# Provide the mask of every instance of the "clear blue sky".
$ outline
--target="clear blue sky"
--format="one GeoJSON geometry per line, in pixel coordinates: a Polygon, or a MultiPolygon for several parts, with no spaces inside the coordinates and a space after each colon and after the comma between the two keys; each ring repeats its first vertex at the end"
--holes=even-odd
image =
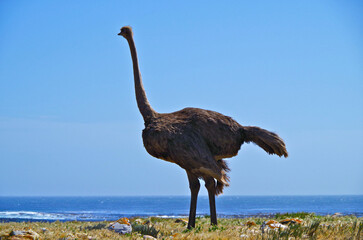
{"type": "Polygon", "coordinates": [[[229,160],[231,170],[231,186],[225,190],[225,195],[252,195],[363,194],[363,1],[355,1],[221,1],[14,1],[0,1],[0,196],[23,195],[189,195],[189,190],[185,171],[177,166],[149,156],[143,148],[141,134],[143,123],[134,95],[131,59],[127,42],[116,34],[123,25],[133,26],[144,83],[151,105],[159,112],[171,112],[187,107],[198,107],[217,111],[230,116],[243,125],[256,125],[278,133],[286,142],[290,157],[286,159],[270,156],[255,145],[243,145],[238,156],[229,160]]]}

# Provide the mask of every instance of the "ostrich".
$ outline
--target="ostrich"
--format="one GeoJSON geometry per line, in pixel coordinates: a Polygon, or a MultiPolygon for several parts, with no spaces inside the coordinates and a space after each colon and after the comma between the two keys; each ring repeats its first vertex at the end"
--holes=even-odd
{"type": "Polygon", "coordinates": [[[223,188],[229,185],[229,177],[226,175],[229,169],[224,158],[229,158],[235,156],[243,143],[253,142],[270,154],[287,157],[288,153],[282,139],[276,134],[260,128],[252,126],[245,127],[236,122],[232,118],[213,111],[196,108],[185,108],[179,111],[168,113],[159,113],[154,110],[149,103],[143,86],[139,67],[137,54],[133,36],[132,27],[126,26],[121,28],[119,35],[123,36],[129,44],[133,65],[134,81],[137,104],[144,121],[145,128],[142,133],[143,143],[146,150],[152,156],[178,165],[186,171],[189,183],[191,194],[188,229],[195,227],[196,208],[197,204],[197,198],[200,187],[199,177],[204,180],[206,189],[208,190],[211,224],[217,226],[217,219],[215,203],[215,196],[223,193],[223,188]]]}

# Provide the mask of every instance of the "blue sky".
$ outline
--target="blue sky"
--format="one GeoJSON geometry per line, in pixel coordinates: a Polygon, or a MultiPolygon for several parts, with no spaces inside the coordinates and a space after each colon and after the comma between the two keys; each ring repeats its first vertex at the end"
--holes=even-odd
{"type": "Polygon", "coordinates": [[[0,160],[1,164],[0,185],[0,196],[19,195],[189,195],[189,189],[185,171],[177,166],[149,156],[143,147],[141,136],[143,122],[137,108],[134,94],[131,58],[126,40],[116,35],[123,25],[132,25],[144,83],[150,103],[157,112],[171,112],[187,107],[197,107],[217,111],[232,117],[241,124],[259,126],[278,133],[286,142],[290,157],[286,159],[270,156],[253,144],[243,145],[238,156],[228,160],[231,168],[231,186],[225,190],[225,195],[296,195],[363,194],[363,13],[363,3],[359,1],[234,1],[225,2],[215,1],[14,1],[0,1],[0,160]]]}

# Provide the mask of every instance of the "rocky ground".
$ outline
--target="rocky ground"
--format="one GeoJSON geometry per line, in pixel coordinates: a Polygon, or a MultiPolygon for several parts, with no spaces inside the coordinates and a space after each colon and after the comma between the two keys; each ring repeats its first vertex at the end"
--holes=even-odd
{"type": "Polygon", "coordinates": [[[67,239],[71,240],[76,239],[165,239],[363,239],[363,218],[358,218],[354,216],[342,216],[338,214],[331,216],[317,216],[313,214],[305,213],[298,213],[294,214],[279,214],[272,218],[259,218],[261,217],[238,219],[235,218],[231,219],[222,218],[218,220],[218,226],[211,226],[207,217],[198,218],[196,222],[196,227],[191,230],[186,230],[187,219],[170,219],[152,217],[146,218],[121,219],[117,222],[51,222],[17,222],[0,223],[0,239],[67,239]],[[131,233],[117,233],[118,228],[126,229],[125,232],[132,229],[131,233]]]}

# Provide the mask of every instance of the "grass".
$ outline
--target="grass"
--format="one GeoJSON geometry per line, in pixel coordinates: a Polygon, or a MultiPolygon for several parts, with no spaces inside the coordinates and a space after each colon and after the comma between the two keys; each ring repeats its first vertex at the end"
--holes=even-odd
{"type": "MultiPolygon", "coordinates": [[[[5,223],[0,223],[0,236],[6,236],[13,230],[24,230],[31,229],[39,234],[41,239],[106,239],[143,239],[143,235],[150,235],[162,239],[237,239],[259,239],[263,240],[272,239],[284,239],[288,240],[297,239],[363,239],[363,218],[358,218],[354,216],[341,216],[337,217],[329,216],[319,216],[309,213],[296,213],[292,214],[278,214],[273,218],[246,218],[240,219],[234,218],[230,219],[222,218],[218,220],[218,226],[211,226],[209,222],[209,218],[201,217],[196,219],[196,228],[187,231],[185,221],[176,221],[176,219],[169,219],[152,217],[146,218],[131,219],[133,230],[132,234],[120,235],[107,229],[110,222],[79,222],[75,221],[71,222],[23,222],[17,223],[13,222],[5,223]],[[268,220],[274,220],[279,221],[288,218],[298,218],[304,222],[301,224],[290,224],[287,228],[267,229],[262,234],[261,227],[262,223],[268,220]],[[250,223],[256,223],[256,225],[250,223]]],[[[6,237],[2,237],[1,240],[6,239],[6,237]]]]}

